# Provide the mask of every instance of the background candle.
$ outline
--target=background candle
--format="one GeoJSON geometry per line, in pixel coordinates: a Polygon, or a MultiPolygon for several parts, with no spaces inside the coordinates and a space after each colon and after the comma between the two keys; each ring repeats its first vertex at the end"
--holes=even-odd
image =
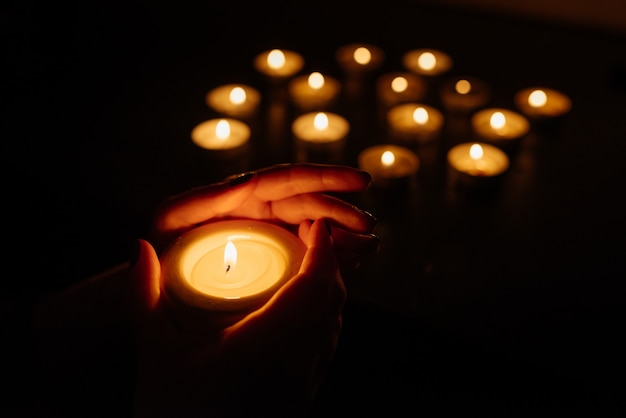
{"type": "Polygon", "coordinates": [[[499,148],[490,144],[474,142],[468,142],[459,144],[451,148],[447,154],[447,159],[449,170],[449,180],[451,184],[455,184],[467,186],[483,186],[492,184],[509,168],[509,159],[505,152],[499,148]]]}
{"type": "Polygon", "coordinates": [[[351,43],[338,48],[335,55],[337,61],[340,67],[346,72],[352,74],[360,74],[369,73],[381,67],[385,59],[385,55],[382,49],[374,45],[363,43],[351,43]]]}
{"type": "Polygon", "coordinates": [[[217,118],[204,121],[194,127],[191,133],[192,141],[198,146],[208,150],[220,151],[221,150],[234,150],[243,147],[248,143],[250,136],[250,129],[245,122],[230,118],[217,118]]]}
{"type": "Polygon", "coordinates": [[[396,140],[423,143],[430,142],[436,139],[440,134],[444,120],[442,113],[434,107],[419,103],[404,103],[392,107],[387,114],[387,119],[388,127],[391,138],[396,140]]]}
{"type": "Polygon", "coordinates": [[[332,106],[336,101],[341,90],[341,86],[338,80],[330,76],[317,72],[313,72],[309,74],[298,76],[290,80],[288,88],[289,94],[292,101],[297,108],[302,111],[325,110],[332,106]]]}
{"type": "Polygon", "coordinates": [[[369,147],[359,153],[358,160],[359,167],[363,170],[369,172],[372,177],[372,186],[379,187],[385,187],[402,182],[408,183],[417,173],[420,164],[418,156],[414,152],[407,148],[400,146],[388,144],[382,144],[369,147]]]}
{"type": "Polygon", "coordinates": [[[253,117],[257,114],[261,96],[258,90],[250,86],[239,84],[227,84],[216,87],[208,92],[205,99],[208,106],[223,115],[235,118],[249,119],[253,117]]]}
{"type": "Polygon", "coordinates": [[[452,58],[448,54],[436,49],[415,49],[405,53],[402,57],[402,63],[405,69],[423,76],[438,76],[447,72],[452,68],[453,62],[452,58]]]}
{"type": "Polygon", "coordinates": [[[340,162],[345,145],[346,140],[350,130],[350,124],[343,116],[330,112],[310,112],[297,117],[292,124],[292,132],[295,140],[296,150],[296,160],[300,161],[319,162],[323,163],[340,162]]]}
{"type": "Polygon", "coordinates": [[[161,255],[163,293],[174,314],[187,325],[201,325],[214,324],[221,327],[233,322],[264,304],[281,286],[298,273],[306,247],[300,239],[285,229],[272,224],[254,220],[226,220],[203,225],[180,236],[161,255]],[[237,257],[231,257],[227,250],[230,241],[237,257]]]}
{"type": "Polygon", "coordinates": [[[301,70],[304,65],[304,59],[301,54],[291,50],[273,49],[274,50],[265,51],[257,55],[254,60],[253,63],[256,70],[273,80],[283,80],[293,76],[301,70]]]}
{"type": "Polygon", "coordinates": [[[554,89],[543,87],[534,87],[521,90],[516,94],[514,99],[517,107],[520,111],[528,117],[534,120],[545,120],[558,118],[566,114],[570,111],[572,105],[571,100],[567,95],[554,89]]]}
{"type": "Polygon", "coordinates": [[[398,104],[410,102],[417,102],[423,99],[426,94],[426,84],[420,76],[409,72],[392,72],[381,75],[377,81],[377,95],[379,102],[385,110],[386,109],[398,104]]]}
{"type": "Polygon", "coordinates": [[[472,115],[471,122],[472,128],[478,139],[492,143],[502,147],[509,147],[516,144],[519,139],[528,133],[529,129],[529,122],[524,116],[516,112],[502,108],[486,108],[479,111],[472,115]]]}
{"type": "Polygon", "coordinates": [[[443,107],[448,111],[456,113],[470,113],[475,110],[484,106],[489,102],[491,95],[490,86],[482,80],[475,77],[463,76],[447,78],[442,84],[440,90],[440,97],[443,107]]]}

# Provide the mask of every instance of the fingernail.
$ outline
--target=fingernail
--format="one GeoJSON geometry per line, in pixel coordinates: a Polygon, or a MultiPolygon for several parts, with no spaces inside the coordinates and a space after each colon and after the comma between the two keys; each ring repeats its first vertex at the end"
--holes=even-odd
{"type": "Polygon", "coordinates": [[[141,252],[141,244],[139,240],[137,238],[134,243],[131,249],[130,260],[130,268],[133,268],[137,263],[139,259],[141,252]]]}
{"type": "Polygon", "coordinates": [[[243,184],[247,182],[252,179],[252,178],[255,174],[255,172],[249,172],[245,173],[234,176],[227,178],[227,182],[228,182],[230,186],[235,186],[243,184]]]}
{"type": "Polygon", "coordinates": [[[376,217],[374,215],[367,211],[359,209],[361,213],[362,213],[370,218],[373,222],[377,222],[378,221],[376,217]]]}

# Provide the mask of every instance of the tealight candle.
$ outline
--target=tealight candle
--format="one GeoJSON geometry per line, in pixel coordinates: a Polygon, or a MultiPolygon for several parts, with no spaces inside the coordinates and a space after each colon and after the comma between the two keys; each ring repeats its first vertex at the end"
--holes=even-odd
{"type": "Polygon", "coordinates": [[[430,142],[438,137],[442,129],[444,118],[441,112],[434,107],[419,103],[404,103],[392,107],[387,114],[387,120],[390,133],[392,138],[404,141],[408,141],[422,143],[430,142]]]}
{"type": "Polygon", "coordinates": [[[448,151],[447,156],[451,183],[468,186],[474,186],[492,184],[494,180],[504,173],[509,168],[509,159],[505,152],[495,146],[484,143],[474,142],[467,142],[456,145],[448,151]]]}
{"type": "Polygon", "coordinates": [[[182,234],[161,255],[162,277],[162,290],[166,301],[180,321],[190,326],[213,324],[222,328],[263,305],[272,295],[298,272],[306,250],[305,244],[296,236],[280,226],[256,220],[226,220],[206,224],[182,234]]]}
{"type": "Polygon", "coordinates": [[[207,120],[200,123],[194,127],[191,133],[191,138],[194,143],[200,147],[208,150],[221,151],[236,150],[242,148],[248,144],[250,136],[250,128],[246,123],[235,119],[227,118],[216,118],[207,120]]]}
{"type": "Polygon", "coordinates": [[[414,102],[418,102],[424,98],[426,93],[426,84],[420,76],[409,72],[391,72],[380,76],[377,81],[377,96],[380,103],[385,109],[401,103],[414,102]]]}
{"type": "Polygon", "coordinates": [[[322,110],[326,109],[332,106],[338,97],[341,90],[341,86],[338,80],[330,76],[314,71],[309,74],[296,77],[289,82],[288,90],[292,101],[298,109],[303,111],[322,110]]]}
{"type": "Polygon", "coordinates": [[[370,173],[372,177],[372,186],[379,187],[384,187],[409,181],[415,176],[419,168],[420,164],[419,158],[414,152],[407,148],[400,146],[388,144],[382,144],[369,147],[362,151],[358,156],[358,164],[361,169],[370,173]]]}
{"type": "Polygon", "coordinates": [[[475,134],[482,140],[498,144],[502,146],[512,145],[519,139],[528,133],[530,127],[527,119],[522,115],[509,109],[499,108],[487,108],[478,111],[472,115],[471,122],[472,128],[475,134]]]}
{"type": "Polygon", "coordinates": [[[258,90],[250,86],[239,84],[226,84],[214,88],[207,93],[205,99],[208,106],[223,115],[235,118],[247,119],[251,118],[257,114],[261,96],[258,90]]]}
{"type": "Polygon", "coordinates": [[[447,72],[452,68],[453,62],[452,58],[445,52],[435,49],[416,49],[406,52],[402,57],[402,63],[405,69],[423,76],[438,76],[447,72]]]}
{"type": "Polygon", "coordinates": [[[336,60],[341,68],[346,72],[352,74],[359,74],[370,73],[380,68],[384,61],[385,55],[382,49],[374,45],[363,43],[351,43],[338,48],[335,55],[336,60]]]}
{"type": "Polygon", "coordinates": [[[485,105],[489,102],[491,94],[489,85],[482,80],[475,77],[462,76],[464,77],[453,77],[449,78],[443,82],[440,91],[440,97],[443,107],[450,112],[459,113],[469,113],[485,105]]]}
{"type": "Polygon", "coordinates": [[[291,50],[273,49],[271,50],[262,52],[256,56],[253,63],[256,70],[273,80],[283,80],[293,76],[303,68],[304,64],[304,59],[301,54],[291,50]]]}
{"type": "Polygon", "coordinates": [[[330,112],[310,112],[299,116],[292,122],[292,132],[295,139],[296,147],[296,156],[299,161],[326,162],[330,162],[335,161],[340,158],[348,135],[350,130],[350,124],[343,116],[330,112]]]}
{"type": "Polygon", "coordinates": [[[514,101],[518,109],[528,117],[534,120],[546,120],[561,117],[570,111],[572,105],[571,100],[567,95],[554,89],[543,87],[534,87],[521,90],[515,95],[514,101]]]}

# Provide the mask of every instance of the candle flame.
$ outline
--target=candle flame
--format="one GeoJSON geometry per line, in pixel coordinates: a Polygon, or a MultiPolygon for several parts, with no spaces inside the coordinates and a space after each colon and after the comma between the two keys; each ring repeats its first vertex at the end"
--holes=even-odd
{"type": "Polygon", "coordinates": [[[224,266],[225,272],[229,272],[233,268],[236,266],[237,260],[237,250],[235,246],[232,241],[228,241],[225,247],[224,254],[224,266]]]}
{"type": "Polygon", "coordinates": [[[428,121],[429,117],[428,113],[426,109],[420,106],[415,109],[413,113],[413,120],[417,123],[421,125],[426,123],[428,121]]]}
{"type": "Polygon", "coordinates": [[[397,76],[392,80],[391,85],[392,90],[397,93],[400,93],[404,91],[408,88],[408,81],[405,77],[401,76],[397,76]]]}
{"type": "Polygon", "coordinates": [[[324,112],[320,112],[315,115],[314,120],[314,127],[318,130],[323,130],[327,129],[329,123],[328,121],[328,117],[324,112]]]}
{"type": "Polygon", "coordinates": [[[285,64],[285,56],[283,52],[278,49],[274,49],[269,52],[269,53],[267,57],[267,62],[270,67],[274,69],[282,68],[285,64]]]}
{"type": "Polygon", "coordinates": [[[230,125],[227,120],[222,119],[217,123],[215,131],[217,137],[222,140],[228,138],[230,135],[230,125]]]}
{"type": "Polygon", "coordinates": [[[232,89],[229,95],[229,97],[230,101],[234,104],[240,104],[246,101],[246,94],[245,90],[241,87],[237,86],[232,89]]]}
{"type": "Polygon", "coordinates": [[[383,166],[388,167],[394,164],[395,160],[395,156],[393,152],[388,150],[381,155],[381,162],[383,166]]]}
{"type": "Polygon", "coordinates": [[[354,60],[358,63],[362,65],[368,64],[371,60],[371,52],[365,47],[358,47],[360,48],[356,48],[353,54],[354,60]]]}
{"type": "Polygon", "coordinates": [[[546,93],[542,90],[533,90],[528,97],[528,102],[530,106],[535,107],[541,107],[545,105],[547,101],[547,97],[546,93]]]}
{"type": "Polygon", "coordinates": [[[480,160],[483,156],[483,149],[481,145],[476,143],[471,146],[469,151],[470,157],[474,160],[480,160]]]}
{"type": "Polygon", "coordinates": [[[455,89],[458,93],[463,95],[469,93],[471,89],[471,84],[468,80],[462,79],[457,81],[455,85],[455,89]]]}
{"type": "Polygon", "coordinates": [[[430,52],[425,52],[419,55],[418,62],[419,67],[425,70],[432,70],[436,65],[436,58],[434,54],[430,52]]]}
{"type": "Polygon", "coordinates": [[[323,75],[319,72],[313,72],[309,75],[308,80],[308,85],[313,89],[317,90],[321,89],[324,85],[325,81],[323,75]]]}
{"type": "Polygon", "coordinates": [[[506,123],[505,115],[501,112],[497,111],[492,114],[490,118],[490,126],[494,129],[500,129],[504,127],[506,123]]]}

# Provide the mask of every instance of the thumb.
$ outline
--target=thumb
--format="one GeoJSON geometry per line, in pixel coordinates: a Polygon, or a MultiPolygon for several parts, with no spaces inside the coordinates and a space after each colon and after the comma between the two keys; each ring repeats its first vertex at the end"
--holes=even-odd
{"type": "Polygon", "coordinates": [[[142,239],[138,239],[135,248],[135,257],[131,265],[130,276],[132,282],[131,291],[131,310],[135,320],[140,320],[155,309],[160,297],[160,281],[161,269],[159,260],[155,250],[150,243],[142,239]]]}

